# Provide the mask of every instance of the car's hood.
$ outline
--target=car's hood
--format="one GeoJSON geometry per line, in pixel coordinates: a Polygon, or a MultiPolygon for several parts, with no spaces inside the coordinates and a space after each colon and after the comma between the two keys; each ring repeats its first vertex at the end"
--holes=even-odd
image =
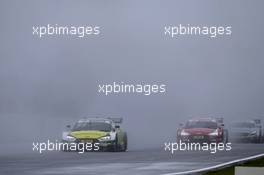
{"type": "Polygon", "coordinates": [[[184,129],[184,131],[192,135],[206,135],[213,132],[215,129],[205,128],[193,128],[189,129],[184,129]]]}
{"type": "Polygon", "coordinates": [[[97,139],[106,135],[110,133],[109,132],[99,131],[73,131],[68,134],[76,138],[77,139],[97,139]]]}

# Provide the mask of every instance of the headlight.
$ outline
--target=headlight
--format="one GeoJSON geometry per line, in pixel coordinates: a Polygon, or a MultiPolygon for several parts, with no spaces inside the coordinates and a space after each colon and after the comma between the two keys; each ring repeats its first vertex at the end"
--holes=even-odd
{"type": "Polygon", "coordinates": [[[180,134],[182,136],[189,136],[190,134],[186,132],[183,130],[182,130],[180,134]]]}
{"type": "Polygon", "coordinates": [[[249,134],[251,135],[256,135],[257,133],[257,131],[254,131],[249,134]]]}
{"type": "Polygon", "coordinates": [[[98,139],[100,141],[106,141],[111,140],[111,136],[109,135],[105,136],[104,136],[98,139]]]}
{"type": "Polygon", "coordinates": [[[73,142],[77,139],[72,136],[68,135],[67,135],[66,137],[67,141],[73,142]]]}
{"type": "Polygon", "coordinates": [[[217,129],[215,130],[208,135],[212,136],[218,136],[218,134],[219,134],[217,129]]]}

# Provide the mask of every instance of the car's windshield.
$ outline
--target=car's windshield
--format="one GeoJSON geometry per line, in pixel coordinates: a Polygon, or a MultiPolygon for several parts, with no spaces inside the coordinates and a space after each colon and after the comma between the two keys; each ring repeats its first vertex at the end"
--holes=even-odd
{"type": "Polygon", "coordinates": [[[103,131],[107,132],[111,131],[112,127],[110,123],[102,122],[77,122],[74,126],[72,130],[73,131],[85,131],[90,130],[99,131],[103,131]]]}
{"type": "Polygon", "coordinates": [[[241,122],[237,123],[234,123],[230,126],[237,128],[254,128],[255,126],[253,123],[249,122],[241,122]]]}
{"type": "Polygon", "coordinates": [[[188,121],[185,126],[186,129],[197,128],[206,128],[215,129],[217,128],[217,124],[216,122],[208,121],[188,121]]]}

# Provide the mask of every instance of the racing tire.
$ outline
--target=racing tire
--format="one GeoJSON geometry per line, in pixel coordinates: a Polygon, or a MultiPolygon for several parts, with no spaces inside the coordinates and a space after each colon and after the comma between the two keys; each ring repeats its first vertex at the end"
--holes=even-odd
{"type": "Polygon", "coordinates": [[[127,138],[127,134],[125,132],[124,136],[123,140],[124,138],[124,142],[122,146],[122,150],[120,151],[125,152],[127,149],[128,142],[127,138]]]}
{"type": "Polygon", "coordinates": [[[260,138],[258,137],[255,142],[256,143],[260,143],[260,138]]]}
{"type": "Polygon", "coordinates": [[[259,140],[258,138],[258,143],[262,143],[262,131],[260,129],[259,140]]]}
{"type": "Polygon", "coordinates": [[[229,139],[228,130],[224,130],[223,141],[224,144],[228,143],[229,139]]]}
{"type": "Polygon", "coordinates": [[[116,134],[116,139],[114,144],[113,147],[113,152],[118,152],[119,151],[118,138],[116,134]]]}

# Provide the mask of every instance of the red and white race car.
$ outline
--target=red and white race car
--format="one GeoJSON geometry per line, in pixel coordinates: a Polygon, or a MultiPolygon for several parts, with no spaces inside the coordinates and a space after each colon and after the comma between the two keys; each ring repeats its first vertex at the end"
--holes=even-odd
{"type": "Polygon", "coordinates": [[[224,118],[215,118],[217,119],[211,118],[199,118],[195,119],[191,119],[187,121],[185,125],[181,124],[180,123],[180,127],[177,131],[177,141],[186,142],[191,142],[210,143],[214,142],[217,143],[221,143],[219,142],[227,143],[228,141],[228,133],[227,129],[224,128],[223,119],[224,118]]]}

